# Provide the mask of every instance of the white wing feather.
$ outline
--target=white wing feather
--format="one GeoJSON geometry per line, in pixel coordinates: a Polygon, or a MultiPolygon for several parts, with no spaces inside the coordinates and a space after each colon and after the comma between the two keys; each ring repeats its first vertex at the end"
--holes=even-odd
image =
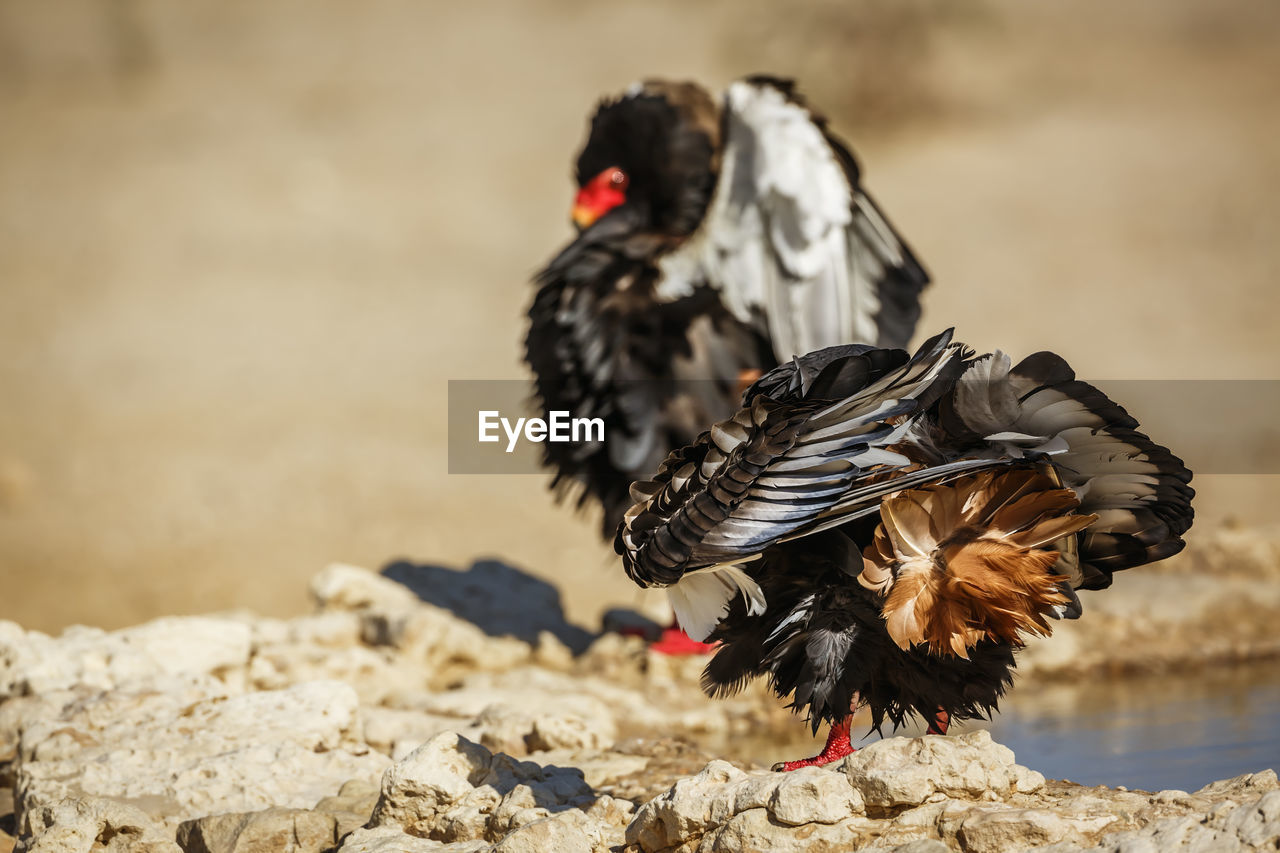
{"type": "Polygon", "coordinates": [[[694,640],[703,641],[708,637],[728,610],[734,596],[741,594],[748,605],[748,615],[762,614],[766,607],[766,601],[760,586],[736,565],[723,565],[686,574],[679,582],[667,588],[669,599],[680,627],[694,640]]]}
{"type": "Polygon", "coordinates": [[[702,229],[686,249],[668,256],[659,293],[668,300],[687,294],[695,280],[702,278],[721,290],[727,308],[742,322],[754,325],[763,316],[779,362],[828,345],[879,341],[877,283],[888,265],[903,263],[902,249],[892,230],[861,192],[852,188],[827,139],[806,110],[770,85],[738,82],[731,85],[725,98],[727,134],[718,186],[702,229]]]}

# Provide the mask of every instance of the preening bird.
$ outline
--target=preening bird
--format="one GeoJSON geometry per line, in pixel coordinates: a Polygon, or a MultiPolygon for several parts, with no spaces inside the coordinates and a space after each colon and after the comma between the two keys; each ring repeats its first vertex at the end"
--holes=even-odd
{"type": "Polygon", "coordinates": [[[544,463],[555,471],[553,489],[602,504],[604,536],[612,537],[629,503],[628,485],[652,471],[671,450],[691,442],[706,425],[732,415],[746,383],[793,356],[830,345],[858,342],[905,347],[914,329],[927,275],[861,184],[859,168],[851,153],[786,80],[757,76],[733,83],[719,100],[694,83],[646,82],[600,104],[576,164],[577,193],[572,214],[581,233],[539,273],[525,348],[540,408],[604,420],[606,441],[544,444],[544,463]]]}
{"type": "Polygon", "coordinates": [[[1136,421],[1051,352],[1036,353],[1015,365],[1001,352],[977,356],[947,331],[924,343],[916,353],[858,345],[821,349],[774,369],[746,390],[742,409],[668,456],[652,480],[637,482],[615,543],[628,575],[642,587],[667,587],[678,618],[692,637],[721,643],[704,671],[703,686],[712,695],[731,694],[759,675],[816,729],[825,721],[832,725],[827,745],[817,757],[780,765],[780,770],[830,762],[851,752],[848,717],[860,706],[868,706],[876,729],[920,715],[933,733],[945,733],[949,721],[989,715],[1011,682],[1015,652],[1031,634],[1049,635],[1052,619],[1081,616],[1077,590],[1109,587],[1114,572],[1177,554],[1193,518],[1191,473],[1177,457],[1139,431],[1136,421]]]}

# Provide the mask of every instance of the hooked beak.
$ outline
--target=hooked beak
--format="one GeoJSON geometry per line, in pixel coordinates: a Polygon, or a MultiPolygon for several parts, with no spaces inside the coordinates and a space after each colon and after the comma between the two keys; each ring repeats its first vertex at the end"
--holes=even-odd
{"type": "Polygon", "coordinates": [[[571,217],[574,224],[580,229],[584,230],[589,227],[600,218],[602,212],[591,208],[579,203],[575,203],[572,209],[571,217]]]}

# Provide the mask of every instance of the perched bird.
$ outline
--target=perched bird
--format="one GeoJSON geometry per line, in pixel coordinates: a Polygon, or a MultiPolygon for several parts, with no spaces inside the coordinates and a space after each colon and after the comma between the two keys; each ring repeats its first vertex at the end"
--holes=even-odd
{"type": "Polygon", "coordinates": [[[614,541],[627,573],[641,587],[667,587],[678,618],[693,637],[721,643],[704,671],[703,688],[713,695],[731,694],[757,675],[767,677],[774,691],[809,718],[815,732],[824,720],[833,726],[823,753],[776,769],[827,763],[851,752],[848,717],[861,705],[869,707],[875,729],[918,715],[943,734],[950,721],[988,715],[1011,683],[1015,652],[1031,634],[1049,634],[1051,618],[1077,618],[1082,612],[1076,590],[1106,588],[1114,572],[1175,555],[1192,520],[1190,472],[1178,458],[1137,430],[1137,422],[1053,353],[1037,353],[1014,365],[1002,352],[976,356],[945,331],[915,352],[855,345],[823,349],[776,368],[746,390],[743,409],[668,456],[653,479],[632,485],[634,501],[614,541]]]}
{"type": "Polygon", "coordinates": [[[795,355],[838,343],[906,346],[919,316],[919,296],[928,279],[921,266],[861,185],[859,169],[851,153],[786,80],[754,76],[734,83],[718,101],[696,84],[648,81],[600,104],[576,164],[577,193],[571,216],[581,232],[536,277],[538,289],[530,311],[525,357],[534,374],[537,403],[544,410],[603,419],[607,441],[544,444],[544,463],[554,470],[554,490],[603,505],[603,534],[610,539],[630,502],[628,484],[652,471],[668,452],[692,441],[706,425],[733,414],[746,383],[795,355]]]}

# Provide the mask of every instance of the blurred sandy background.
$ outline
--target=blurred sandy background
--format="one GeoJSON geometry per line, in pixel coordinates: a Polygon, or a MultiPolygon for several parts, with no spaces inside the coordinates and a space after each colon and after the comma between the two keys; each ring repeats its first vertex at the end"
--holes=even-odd
{"type": "MultiPolygon", "coordinates": [[[[945,3],[941,0],[649,3],[186,0],[0,0],[0,616],[46,630],[81,621],[115,627],[155,615],[247,606],[272,615],[301,611],[305,579],[331,560],[377,567],[397,558],[459,566],[493,556],[562,584],[570,616],[593,626],[604,602],[634,603],[635,595],[595,535],[595,523],[549,503],[543,478],[447,475],[445,391],[448,378],[517,378],[529,276],[569,235],[570,165],[595,99],[646,75],[693,77],[715,87],[758,69],[794,75],[861,154],[869,186],[934,274],[923,331],[954,324],[965,341],[1018,354],[1051,347],[1089,378],[1280,378],[1276,286],[1280,279],[1280,6],[1266,0],[1210,0],[945,3]]],[[[1276,476],[1199,476],[1201,524],[1271,521],[1280,491],[1276,476]]]]}

